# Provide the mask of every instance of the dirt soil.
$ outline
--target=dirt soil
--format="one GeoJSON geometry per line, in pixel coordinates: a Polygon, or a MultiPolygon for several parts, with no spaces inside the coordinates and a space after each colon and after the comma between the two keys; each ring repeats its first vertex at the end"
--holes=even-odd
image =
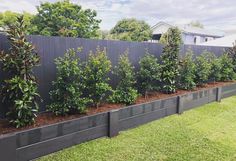
{"type": "MultiPolygon", "coordinates": [[[[119,104],[115,104],[103,103],[99,108],[89,107],[86,113],[84,114],[78,114],[62,116],[56,116],[52,113],[47,112],[47,113],[38,114],[38,117],[37,117],[34,125],[26,126],[28,127],[19,128],[17,129],[10,125],[7,120],[0,120],[0,136],[9,133],[16,132],[24,130],[51,124],[64,121],[91,115],[98,113],[109,111],[114,109],[118,109],[124,107],[125,107],[125,105],[119,104]]],[[[189,91],[185,90],[177,90],[177,92],[173,94],[166,94],[159,92],[155,92],[149,93],[147,99],[142,96],[138,97],[138,98],[134,104],[138,104],[152,101],[165,98],[188,93],[195,91],[211,88],[221,86],[228,85],[236,82],[217,82],[215,83],[209,83],[202,87],[198,87],[193,90],[189,91]]]]}

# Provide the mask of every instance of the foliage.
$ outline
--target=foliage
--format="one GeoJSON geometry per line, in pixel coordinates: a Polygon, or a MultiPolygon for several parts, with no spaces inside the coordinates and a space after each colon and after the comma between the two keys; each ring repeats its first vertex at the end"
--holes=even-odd
{"type": "Polygon", "coordinates": [[[124,19],[119,21],[111,31],[111,32],[113,39],[123,40],[128,41],[146,41],[151,39],[152,32],[150,27],[146,22],[137,20],[133,18],[129,19],[124,19]]]}
{"type": "Polygon", "coordinates": [[[76,112],[82,113],[85,112],[86,106],[89,100],[86,98],[82,97],[85,86],[83,78],[83,71],[81,66],[79,63],[79,58],[76,57],[76,52],[74,49],[70,49],[65,53],[64,57],[60,57],[54,60],[57,67],[57,80],[52,83],[53,85],[53,90],[49,92],[52,103],[48,106],[48,110],[52,111],[53,112],[57,115],[64,115],[69,113],[76,112]]]}
{"type": "Polygon", "coordinates": [[[160,80],[161,73],[160,72],[160,63],[159,65],[158,60],[155,56],[148,53],[143,57],[139,60],[140,69],[138,73],[138,85],[140,90],[143,95],[145,95],[145,99],[147,97],[147,93],[150,91],[158,89],[158,84],[160,80]]]}
{"type": "Polygon", "coordinates": [[[8,116],[11,122],[17,127],[26,126],[24,125],[30,124],[34,121],[35,113],[37,110],[37,106],[36,97],[38,96],[37,92],[37,87],[36,80],[33,74],[34,67],[39,65],[39,57],[35,51],[31,43],[27,42],[25,34],[27,27],[24,22],[23,16],[19,16],[14,24],[8,26],[7,32],[9,41],[11,46],[9,53],[2,53],[0,58],[2,63],[3,69],[8,72],[10,76],[9,80],[6,80],[3,89],[4,97],[3,101],[7,103],[10,107],[10,112],[9,110],[8,116]]]}
{"type": "Polygon", "coordinates": [[[6,12],[1,12],[0,15],[0,27],[4,27],[4,28],[8,26],[9,25],[13,24],[17,21],[17,17],[24,16],[24,22],[27,26],[30,25],[30,22],[33,17],[33,15],[29,13],[25,12],[21,13],[18,13],[10,11],[4,11],[6,12]]]}
{"type": "Polygon", "coordinates": [[[220,81],[222,76],[221,74],[222,66],[221,59],[217,58],[214,54],[212,54],[212,58],[210,60],[211,72],[210,70],[209,80],[212,81],[217,82],[215,81],[220,81]]]}
{"type": "Polygon", "coordinates": [[[41,5],[37,7],[38,12],[34,18],[33,18],[32,22],[36,27],[34,31],[32,31],[32,34],[37,34],[51,36],[63,36],[74,37],[91,38],[96,37],[97,31],[99,28],[99,24],[101,21],[96,19],[97,13],[94,11],[89,9],[83,10],[81,6],[70,2],[69,0],[58,1],[60,2],[51,3],[47,2],[39,4],[41,5]]]}
{"type": "Polygon", "coordinates": [[[192,21],[188,24],[193,27],[204,28],[204,26],[201,22],[197,21],[192,21]]]}
{"type": "Polygon", "coordinates": [[[90,98],[95,106],[98,107],[108,91],[111,91],[111,88],[109,84],[108,83],[109,79],[107,76],[111,69],[111,62],[108,58],[106,54],[106,49],[102,50],[101,51],[99,47],[97,47],[96,53],[91,52],[89,55],[88,60],[86,63],[84,71],[85,80],[86,84],[86,90],[88,97],[89,98],[90,98]]]}
{"type": "Polygon", "coordinates": [[[210,61],[211,59],[209,55],[212,55],[209,52],[205,51],[199,56],[197,56],[195,61],[196,67],[197,71],[196,69],[195,80],[196,78],[195,82],[198,83],[196,84],[201,86],[207,83],[207,82],[211,73],[211,65],[210,61]]]}
{"type": "Polygon", "coordinates": [[[235,74],[236,72],[236,39],[233,46],[233,47],[228,49],[226,52],[231,59],[232,59],[233,63],[233,67],[235,74]]]}
{"type": "Polygon", "coordinates": [[[190,48],[186,53],[186,54],[182,59],[180,62],[180,70],[179,79],[179,83],[178,83],[180,88],[182,89],[189,90],[194,89],[196,87],[196,83],[194,82],[195,78],[196,67],[192,57],[193,57],[193,52],[190,48]]]}
{"type": "Polygon", "coordinates": [[[176,90],[176,80],[178,76],[179,72],[178,67],[178,60],[180,48],[181,40],[181,33],[178,28],[170,28],[168,31],[168,37],[166,46],[163,49],[163,54],[161,55],[162,65],[161,70],[162,88],[163,92],[168,93],[174,93],[176,90]]]}
{"type": "Polygon", "coordinates": [[[221,72],[221,81],[227,81],[234,80],[235,78],[235,73],[233,69],[234,65],[233,67],[233,61],[231,57],[229,57],[227,53],[225,53],[220,57],[220,61],[222,65],[221,72]]]}
{"type": "Polygon", "coordinates": [[[123,103],[127,105],[133,104],[135,101],[138,95],[138,93],[134,86],[136,82],[135,81],[135,77],[134,68],[130,62],[128,56],[128,51],[126,51],[126,53],[120,56],[118,66],[115,67],[115,74],[118,76],[119,82],[116,88],[116,89],[110,99],[111,99],[112,102],[117,103],[123,103]]]}

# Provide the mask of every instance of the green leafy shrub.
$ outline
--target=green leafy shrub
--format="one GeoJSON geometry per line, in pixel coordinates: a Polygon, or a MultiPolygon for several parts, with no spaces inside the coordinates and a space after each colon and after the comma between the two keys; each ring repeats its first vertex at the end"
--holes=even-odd
{"type": "Polygon", "coordinates": [[[167,33],[167,36],[166,45],[163,49],[163,54],[161,55],[162,65],[161,69],[162,87],[163,92],[168,93],[172,93],[176,92],[176,81],[179,74],[178,64],[178,60],[180,48],[181,40],[181,33],[178,28],[170,28],[167,33]]]}
{"type": "Polygon", "coordinates": [[[209,77],[211,73],[211,64],[209,60],[210,60],[210,53],[206,51],[205,51],[199,56],[197,56],[195,61],[196,67],[197,71],[196,69],[195,77],[197,85],[201,86],[208,82],[209,77]]]}
{"type": "Polygon", "coordinates": [[[96,53],[90,53],[88,59],[85,66],[84,73],[86,85],[86,91],[89,99],[90,98],[92,100],[93,104],[98,108],[102,100],[106,95],[107,92],[112,90],[112,89],[108,83],[109,79],[108,76],[107,76],[111,69],[111,62],[108,58],[106,54],[106,49],[102,50],[98,47],[96,51],[96,53]]]}
{"type": "Polygon", "coordinates": [[[7,33],[8,37],[11,47],[8,53],[3,52],[0,57],[3,66],[3,70],[8,72],[10,79],[6,80],[2,90],[3,95],[3,100],[9,107],[9,111],[7,115],[11,123],[18,128],[19,127],[25,126],[33,123],[36,116],[37,108],[38,110],[37,101],[37,97],[39,96],[37,92],[37,86],[36,79],[33,73],[34,67],[39,65],[39,57],[35,51],[31,43],[27,42],[25,34],[24,34],[28,27],[25,25],[23,15],[17,18],[16,23],[8,26],[8,29],[7,33]]]}
{"type": "Polygon", "coordinates": [[[186,54],[180,62],[180,67],[179,84],[179,88],[183,89],[188,90],[194,89],[196,87],[196,83],[194,82],[195,78],[196,67],[194,62],[193,59],[193,54],[192,50],[188,50],[186,53],[186,54]]]}
{"type": "Polygon", "coordinates": [[[160,80],[161,73],[160,72],[160,63],[159,65],[158,60],[155,56],[148,53],[145,56],[140,59],[139,64],[140,65],[140,69],[138,72],[138,84],[140,92],[146,97],[144,98],[146,98],[149,91],[155,90],[159,89],[158,85],[160,80]]]}
{"type": "Polygon", "coordinates": [[[221,81],[230,81],[235,79],[235,75],[233,62],[232,58],[229,57],[227,53],[225,53],[220,57],[220,61],[222,65],[221,72],[221,81]]]}
{"type": "Polygon", "coordinates": [[[233,64],[233,69],[236,74],[236,42],[235,40],[234,45],[233,47],[228,49],[226,52],[232,60],[233,64]]]}
{"type": "Polygon", "coordinates": [[[52,101],[52,102],[48,107],[48,109],[57,115],[63,115],[77,112],[81,113],[85,112],[86,108],[86,104],[90,101],[86,98],[82,97],[85,86],[83,78],[83,71],[81,66],[79,63],[79,59],[76,55],[76,51],[74,49],[70,49],[65,53],[64,57],[60,57],[54,60],[57,67],[57,76],[56,81],[53,82],[53,89],[50,93],[50,97],[52,101]]]}
{"type": "Polygon", "coordinates": [[[221,80],[222,74],[221,76],[222,65],[221,60],[214,55],[212,55],[212,57],[210,61],[211,65],[211,69],[209,77],[209,80],[214,82],[219,81],[221,80]]]}
{"type": "Polygon", "coordinates": [[[133,104],[137,98],[138,97],[138,93],[134,86],[136,82],[135,81],[135,77],[134,68],[131,64],[128,57],[128,52],[126,52],[126,53],[120,56],[118,66],[115,67],[115,74],[118,76],[119,82],[116,89],[110,99],[112,102],[117,103],[123,103],[127,105],[133,104]]]}

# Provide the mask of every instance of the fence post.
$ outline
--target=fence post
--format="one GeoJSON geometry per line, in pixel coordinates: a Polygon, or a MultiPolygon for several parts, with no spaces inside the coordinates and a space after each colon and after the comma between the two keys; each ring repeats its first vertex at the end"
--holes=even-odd
{"type": "Polygon", "coordinates": [[[222,94],[222,87],[218,87],[217,90],[216,96],[216,100],[217,102],[221,102],[222,94]]]}
{"type": "Polygon", "coordinates": [[[183,105],[183,101],[181,96],[177,96],[177,112],[178,114],[182,114],[184,112],[183,105]]]}
{"type": "Polygon", "coordinates": [[[112,110],[109,112],[108,125],[109,125],[108,130],[108,137],[113,137],[118,135],[119,133],[119,110],[112,110]]]}

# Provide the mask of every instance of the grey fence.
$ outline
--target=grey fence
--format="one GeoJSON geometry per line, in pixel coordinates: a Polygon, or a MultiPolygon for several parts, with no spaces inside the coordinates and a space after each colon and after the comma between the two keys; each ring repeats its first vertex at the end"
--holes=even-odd
{"type": "MultiPolygon", "coordinates": [[[[49,97],[49,92],[51,88],[51,83],[56,77],[56,70],[54,62],[54,59],[58,57],[63,55],[67,49],[71,48],[75,48],[82,47],[83,51],[78,54],[82,61],[86,61],[87,58],[90,51],[95,51],[99,45],[101,49],[106,48],[108,56],[111,61],[113,66],[116,65],[120,54],[124,53],[128,48],[129,52],[129,57],[134,66],[138,68],[138,62],[140,58],[145,55],[146,51],[154,55],[159,58],[162,52],[163,46],[155,43],[141,42],[112,41],[110,40],[96,40],[77,38],[54,37],[38,36],[28,36],[28,40],[33,43],[41,58],[41,66],[36,69],[35,72],[39,82],[39,91],[44,101],[40,105],[40,111],[44,111],[46,105],[50,102],[49,97]]],[[[221,55],[226,48],[218,47],[197,46],[191,45],[182,45],[181,48],[181,54],[185,53],[190,47],[194,51],[195,55],[199,55],[205,50],[213,52],[217,55],[221,55]]],[[[3,50],[7,51],[9,48],[9,44],[5,35],[0,35],[0,51],[3,50]]],[[[6,77],[6,73],[0,71],[0,82],[6,77]]],[[[1,108],[0,107],[0,117],[2,117],[5,112],[7,108],[1,108]]],[[[116,79],[111,79],[111,84],[114,85],[116,79]]],[[[4,105],[0,104],[1,107],[4,105]]]]}

